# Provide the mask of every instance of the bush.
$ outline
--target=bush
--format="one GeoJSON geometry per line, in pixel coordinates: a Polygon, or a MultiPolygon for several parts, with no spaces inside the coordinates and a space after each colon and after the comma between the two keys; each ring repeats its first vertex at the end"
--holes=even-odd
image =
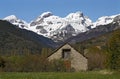
{"type": "Polygon", "coordinates": [[[116,70],[120,70],[120,30],[115,31],[113,34],[112,34],[110,39],[109,40],[107,44],[108,48],[108,52],[110,53],[110,59],[109,64],[110,68],[116,70]]]}
{"type": "Polygon", "coordinates": [[[87,49],[86,48],[85,55],[88,59],[88,69],[91,70],[97,70],[105,68],[106,58],[106,54],[99,48],[95,46],[91,47],[87,49]]]}

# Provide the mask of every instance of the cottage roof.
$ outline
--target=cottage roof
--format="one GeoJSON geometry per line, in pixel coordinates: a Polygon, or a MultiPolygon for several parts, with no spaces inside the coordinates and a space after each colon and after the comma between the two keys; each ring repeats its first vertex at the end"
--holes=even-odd
{"type": "Polygon", "coordinates": [[[55,53],[64,46],[67,45],[68,45],[78,52],[82,55],[83,55],[83,58],[84,56],[87,60],[87,57],[83,54],[81,53],[70,45],[69,43],[66,43],[62,45],[58,48],[51,54],[47,57],[49,57],[55,53]]]}

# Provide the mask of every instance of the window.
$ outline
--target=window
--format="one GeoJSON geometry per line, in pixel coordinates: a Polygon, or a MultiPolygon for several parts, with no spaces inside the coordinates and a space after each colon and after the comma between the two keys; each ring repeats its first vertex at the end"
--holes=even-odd
{"type": "Polygon", "coordinates": [[[66,59],[70,58],[70,55],[71,49],[62,49],[62,58],[66,59]]]}

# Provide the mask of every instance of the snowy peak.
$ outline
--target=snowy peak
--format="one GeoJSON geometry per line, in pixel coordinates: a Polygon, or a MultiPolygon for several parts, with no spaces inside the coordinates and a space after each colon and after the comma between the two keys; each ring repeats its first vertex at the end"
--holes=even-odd
{"type": "Polygon", "coordinates": [[[52,12],[45,12],[40,15],[41,18],[45,18],[53,15],[52,12]]]}
{"type": "Polygon", "coordinates": [[[106,25],[113,22],[115,17],[119,16],[120,14],[116,15],[110,16],[105,16],[98,18],[99,19],[95,22],[93,24],[92,28],[93,28],[97,27],[95,26],[106,25]]]}
{"type": "Polygon", "coordinates": [[[17,26],[19,26],[19,28],[26,29],[28,28],[28,23],[24,21],[19,19],[14,15],[11,15],[6,17],[2,20],[5,20],[17,26]]]}
{"type": "Polygon", "coordinates": [[[83,13],[81,12],[77,12],[75,13],[71,13],[65,17],[67,18],[65,19],[71,19],[76,20],[81,18],[84,17],[83,13]]]}
{"type": "Polygon", "coordinates": [[[41,14],[35,21],[43,20],[45,18],[49,17],[53,15],[52,12],[45,12],[41,14]]]}
{"type": "Polygon", "coordinates": [[[2,20],[6,20],[10,22],[10,23],[14,23],[17,19],[18,20],[16,16],[15,15],[11,15],[6,17],[2,20]]]}
{"type": "Polygon", "coordinates": [[[70,23],[73,27],[78,33],[87,31],[88,29],[89,31],[88,27],[92,25],[92,21],[86,16],[83,16],[85,15],[81,12],[77,12],[75,13],[71,13],[67,16],[65,17],[66,19],[69,23],[69,25],[70,23]]]}
{"type": "Polygon", "coordinates": [[[84,21],[87,26],[88,26],[92,25],[92,21],[86,16],[81,12],[77,12],[75,13],[70,13],[68,16],[64,17],[68,20],[73,21],[77,22],[76,21],[80,23],[81,21],[81,24],[84,24],[84,21]]]}
{"type": "Polygon", "coordinates": [[[12,15],[5,17],[4,20],[17,20],[17,17],[15,15],[12,15]]]}

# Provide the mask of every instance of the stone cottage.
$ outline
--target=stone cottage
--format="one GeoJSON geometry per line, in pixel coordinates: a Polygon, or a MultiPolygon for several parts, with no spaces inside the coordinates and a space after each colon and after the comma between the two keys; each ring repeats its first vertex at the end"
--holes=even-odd
{"type": "Polygon", "coordinates": [[[55,52],[48,57],[49,61],[56,59],[61,59],[65,61],[68,61],[69,59],[70,63],[70,67],[75,69],[75,71],[86,71],[88,68],[88,62],[87,58],[76,50],[71,46],[68,44],[66,44],[60,47],[60,48],[55,51],[57,52],[55,52]]]}

